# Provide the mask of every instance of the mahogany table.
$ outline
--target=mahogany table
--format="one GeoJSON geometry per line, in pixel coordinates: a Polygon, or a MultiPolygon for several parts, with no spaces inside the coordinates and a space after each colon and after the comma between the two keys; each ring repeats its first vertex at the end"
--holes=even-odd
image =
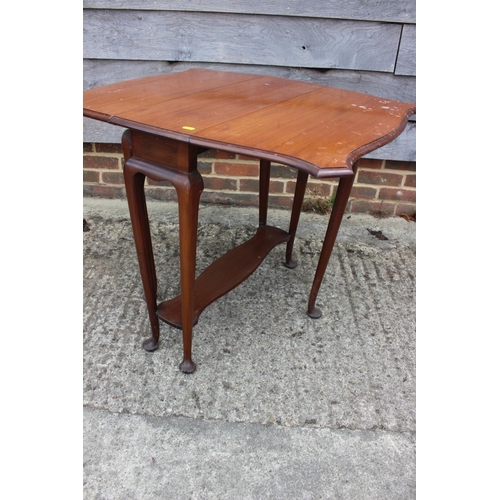
{"type": "Polygon", "coordinates": [[[309,174],[317,178],[339,178],[339,184],[310,293],[307,311],[311,318],[322,316],[315,303],[351,190],[359,158],[393,140],[403,131],[410,116],[415,113],[415,105],[310,83],[266,76],[199,69],[192,69],[183,72],[136,79],[84,91],[84,116],[127,128],[122,139],[125,184],[135,242],[153,336],[142,344],[147,351],[157,350],[159,343],[159,319],[182,330],[184,357],[179,369],[186,373],[194,373],[196,366],[192,359],[192,329],[207,306],[236,287],[253,273],[276,245],[286,243],[285,266],[295,267],[292,250],[309,174]],[[248,155],[260,159],[259,225],[254,236],[217,260],[195,279],[199,199],[204,186],[202,177],[197,169],[197,155],[209,148],[248,155]],[[154,180],[169,180],[176,189],[179,209],[181,294],[172,299],[157,303],[157,282],[144,189],[145,176],[154,180]],[[298,171],[289,231],[267,225],[267,212],[271,161],[295,167],[298,171]]]}

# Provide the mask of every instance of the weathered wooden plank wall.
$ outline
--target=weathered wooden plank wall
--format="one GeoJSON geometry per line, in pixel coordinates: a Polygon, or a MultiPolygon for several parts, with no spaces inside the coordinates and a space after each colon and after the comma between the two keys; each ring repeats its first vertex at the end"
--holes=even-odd
{"type": "Polygon", "coordinates": [[[406,23],[416,23],[416,17],[415,0],[316,0],[308,2],[301,0],[237,0],[84,0],[83,4],[84,8],[119,9],[142,10],[208,12],[243,13],[273,15],[343,19],[354,19],[406,23]]]}
{"type": "MultiPolygon", "coordinates": [[[[308,81],[405,101],[416,101],[415,41],[416,37],[415,0],[348,0],[306,2],[300,1],[186,0],[84,0],[84,36],[83,40],[84,70],[84,89],[132,78],[179,71],[194,67],[264,74],[308,81]]],[[[416,124],[414,120],[396,142],[368,156],[372,158],[414,161],[416,124]]],[[[84,142],[119,142],[123,130],[84,118],[84,142]]]]}

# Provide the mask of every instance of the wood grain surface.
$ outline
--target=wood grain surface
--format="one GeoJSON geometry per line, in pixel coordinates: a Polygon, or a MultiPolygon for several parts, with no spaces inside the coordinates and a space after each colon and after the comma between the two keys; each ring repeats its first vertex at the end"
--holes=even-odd
{"type": "Polygon", "coordinates": [[[416,19],[416,6],[414,0],[379,0],[375,2],[368,0],[333,1],[329,0],[316,0],[309,2],[301,0],[288,0],[284,2],[280,2],[265,0],[254,0],[250,2],[246,0],[84,0],[83,8],[148,10],[163,11],[188,11],[268,15],[282,15],[303,17],[370,20],[375,21],[415,23],[416,19]]]}
{"type": "Polygon", "coordinates": [[[84,29],[83,52],[84,58],[95,59],[117,59],[210,62],[349,69],[390,72],[394,71],[403,26],[396,24],[375,22],[281,16],[261,16],[245,14],[238,14],[165,11],[100,10],[86,9],[84,13],[84,29]]]}
{"type": "Polygon", "coordinates": [[[204,147],[210,147],[248,154],[265,159],[272,159],[299,168],[317,177],[348,175],[355,160],[367,153],[390,142],[402,132],[409,118],[415,111],[415,106],[411,104],[314,84],[266,76],[198,69],[192,69],[184,72],[132,80],[84,91],[84,115],[121,126],[158,134],[204,147]]]}

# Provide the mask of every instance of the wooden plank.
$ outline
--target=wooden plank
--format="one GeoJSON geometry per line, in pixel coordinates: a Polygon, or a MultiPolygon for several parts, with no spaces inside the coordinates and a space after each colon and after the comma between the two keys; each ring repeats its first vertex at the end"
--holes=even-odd
{"type": "MultiPolygon", "coordinates": [[[[160,61],[141,61],[93,59],[83,59],[83,89],[85,90],[126,80],[161,74],[166,74],[176,70],[177,64],[160,61]]],[[[186,65],[184,69],[189,69],[197,66],[197,63],[177,63],[182,66],[186,65]]]]}
{"type": "Polygon", "coordinates": [[[412,25],[404,25],[402,35],[400,47],[398,55],[395,73],[397,75],[403,75],[416,76],[416,26],[412,25]]]}
{"type": "Polygon", "coordinates": [[[125,80],[175,72],[195,68],[203,68],[217,70],[248,73],[286,78],[366,93],[380,97],[408,102],[416,102],[416,78],[408,76],[395,76],[389,73],[369,72],[346,70],[319,70],[307,68],[296,68],[269,66],[223,64],[217,63],[200,63],[182,62],[174,63],[155,61],[100,60],[83,60],[83,86],[84,90],[125,80]]]}
{"type": "MultiPolygon", "coordinates": [[[[233,289],[249,277],[262,263],[264,259],[273,248],[280,244],[287,242],[290,238],[290,234],[281,229],[266,225],[258,228],[256,234],[249,240],[229,251],[206,268],[194,282],[194,300],[193,325],[197,324],[199,316],[213,302],[233,289]]],[[[182,330],[182,299],[179,295],[175,298],[159,303],[157,311],[158,317],[172,326],[182,330]]]]}
{"type": "Polygon", "coordinates": [[[376,2],[368,0],[351,0],[347,1],[317,0],[308,2],[303,0],[283,0],[279,1],[257,0],[250,2],[246,0],[84,0],[83,4],[84,8],[113,9],[124,9],[170,11],[211,12],[228,13],[278,15],[305,17],[346,19],[412,23],[416,23],[416,0],[377,0],[376,2]]]}
{"type": "Polygon", "coordinates": [[[186,12],[84,10],[84,58],[213,62],[318,68],[332,68],[390,72],[394,70],[401,32],[401,25],[375,22],[351,21],[276,16],[272,18],[268,16],[186,12]]]}
{"type": "Polygon", "coordinates": [[[125,128],[112,125],[96,120],[85,117],[83,117],[83,142],[86,143],[121,144],[121,139],[123,134],[126,129],[125,128]]]}

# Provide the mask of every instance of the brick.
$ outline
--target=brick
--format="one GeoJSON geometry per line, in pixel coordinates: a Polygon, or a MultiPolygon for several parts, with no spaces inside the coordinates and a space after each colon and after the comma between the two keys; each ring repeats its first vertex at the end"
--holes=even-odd
{"type": "Polygon", "coordinates": [[[240,191],[245,192],[249,192],[258,193],[259,191],[259,180],[257,179],[240,179],[240,191]]]}
{"type": "Polygon", "coordinates": [[[380,201],[373,201],[374,208],[370,214],[376,216],[385,216],[394,215],[395,209],[397,205],[394,203],[384,200],[380,201]]]}
{"type": "MultiPolygon", "coordinates": [[[[245,192],[250,192],[259,193],[259,179],[240,179],[240,191],[245,192]]],[[[284,185],[282,181],[270,180],[269,189],[269,193],[283,193],[284,185]]]]}
{"type": "Polygon", "coordinates": [[[165,188],[161,187],[153,188],[155,187],[150,188],[146,187],[145,192],[146,198],[159,201],[177,201],[177,191],[173,188],[165,188]]]}
{"type": "Polygon", "coordinates": [[[411,202],[416,202],[416,191],[405,189],[400,189],[382,188],[379,193],[379,198],[383,200],[389,200],[411,202]]]}
{"type": "Polygon", "coordinates": [[[290,179],[297,179],[297,170],[287,166],[279,164],[271,164],[271,177],[275,178],[290,179]]]}
{"type": "Polygon", "coordinates": [[[204,183],[205,189],[218,190],[233,190],[233,191],[237,190],[237,180],[232,178],[227,178],[213,177],[206,176],[208,177],[204,177],[204,183]]]}
{"type": "Polygon", "coordinates": [[[116,199],[125,199],[125,191],[123,187],[119,187],[99,185],[95,185],[86,184],[84,187],[84,196],[91,197],[101,198],[116,199]]]}
{"type": "Polygon", "coordinates": [[[214,162],[214,172],[218,174],[234,176],[258,176],[259,168],[257,164],[252,164],[221,162],[214,162]]]}
{"type": "Polygon", "coordinates": [[[83,152],[86,153],[94,152],[93,143],[83,143],[83,152]]]}
{"type": "Polygon", "coordinates": [[[384,160],[373,159],[361,158],[358,164],[358,170],[361,169],[382,169],[383,164],[384,160]]]}
{"type": "Polygon", "coordinates": [[[292,207],[293,201],[293,197],[288,195],[270,195],[269,200],[269,206],[273,208],[285,208],[289,209],[292,207]]]}
{"type": "Polygon", "coordinates": [[[309,182],[306,189],[306,197],[309,196],[330,196],[332,191],[332,183],[319,183],[309,182]]]}
{"type": "Polygon", "coordinates": [[[98,169],[119,170],[120,166],[118,158],[114,157],[94,156],[83,156],[83,165],[84,169],[98,169]]]}
{"type": "Polygon", "coordinates": [[[236,158],[236,154],[231,152],[223,151],[219,150],[215,150],[215,158],[218,159],[234,159],[236,158]]]}
{"type": "Polygon", "coordinates": [[[166,180],[160,181],[154,180],[146,177],[146,185],[149,186],[156,186],[161,187],[159,186],[168,187],[173,187],[172,183],[171,182],[166,180]]]}
{"type": "Polygon", "coordinates": [[[97,171],[93,170],[84,170],[83,173],[83,182],[90,183],[99,183],[100,181],[100,173],[97,171]]]}
{"type": "Polygon", "coordinates": [[[122,172],[103,172],[102,175],[102,180],[103,184],[124,184],[124,178],[122,172]]]}
{"type": "Polygon", "coordinates": [[[404,184],[405,187],[410,187],[415,188],[416,186],[416,175],[412,174],[410,174],[406,176],[406,178],[404,184]]]}
{"type": "Polygon", "coordinates": [[[394,173],[385,172],[384,170],[376,171],[371,171],[359,170],[357,176],[357,183],[364,184],[382,185],[389,186],[393,186],[398,187],[402,185],[403,179],[403,175],[394,173]]]}
{"type": "Polygon", "coordinates": [[[348,211],[351,213],[377,214],[381,212],[387,215],[394,215],[395,204],[391,203],[383,203],[382,205],[380,201],[370,200],[350,200],[348,207],[348,211]]]}
{"type": "Polygon", "coordinates": [[[399,216],[399,215],[406,214],[412,217],[416,214],[416,205],[414,204],[398,204],[396,208],[395,214],[399,216]]]}
{"type": "Polygon", "coordinates": [[[284,183],[281,181],[272,180],[270,181],[269,192],[272,193],[276,193],[276,194],[285,192],[284,191],[284,183]]]}
{"type": "Polygon", "coordinates": [[[285,192],[288,193],[292,194],[295,193],[296,181],[289,181],[288,183],[287,181],[285,188],[285,192]]]}
{"type": "Polygon", "coordinates": [[[228,192],[208,191],[204,191],[201,196],[201,201],[203,202],[220,204],[225,205],[237,205],[254,206],[258,206],[258,196],[253,194],[248,193],[228,192]]]}
{"type": "Polygon", "coordinates": [[[396,170],[416,171],[416,162],[404,161],[386,160],[385,169],[396,170]]]}
{"type": "Polygon", "coordinates": [[[351,191],[351,195],[350,196],[351,198],[372,199],[376,198],[376,196],[377,190],[374,188],[354,185],[351,191]]]}
{"type": "Polygon", "coordinates": [[[213,162],[207,161],[198,161],[197,164],[198,171],[203,175],[210,175],[212,172],[213,162]]]}
{"type": "Polygon", "coordinates": [[[95,149],[97,153],[113,153],[122,154],[122,149],[121,144],[103,143],[96,143],[95,145],[95,149]]]}
{"type": "MultiPolygon", "coordinates": [[[[334,182],[322,183],[314,183],[308,182],[305,196],[330,196],[336,192],[337,183],[335,180],[334,182]]],[[[295,193],[296,181],[287,181],[285,188],[285,192],[293,195],[295,193]]]]}

